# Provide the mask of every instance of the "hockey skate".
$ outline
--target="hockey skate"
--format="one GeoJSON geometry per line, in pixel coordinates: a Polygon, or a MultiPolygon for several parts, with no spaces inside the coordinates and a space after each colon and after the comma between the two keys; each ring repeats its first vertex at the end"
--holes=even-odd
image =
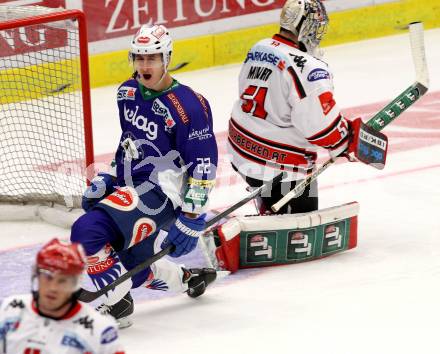
{"type": "Polygon", "coordinates": [[[184,272],[183,278],[183,282],[188,284],[188,289],[186,292],[189,297],[194,298],[201,296],[205,291],[209,284],[210,284],[216,280],[217,274],[216,270],[212,268],[200,268],[202,269],[197,268],[189,269],[182,268],[184,272]]]}
{"type": "Polygon", "coordinates": [[[132,325],[132,322],[130,316],[134,310],[134,302],[129,291],[123,298],[114,305],[110,305],[102,304],[95,309],[102,314],[109,315],[115,318],[117,322],[120,329],[126,328],[132,325]]]}

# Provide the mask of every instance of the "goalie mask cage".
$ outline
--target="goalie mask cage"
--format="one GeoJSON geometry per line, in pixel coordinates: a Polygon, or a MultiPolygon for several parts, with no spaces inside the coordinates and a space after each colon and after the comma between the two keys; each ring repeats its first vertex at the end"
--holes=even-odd
{"type": "Polygon", "coordinates": [[[81,196],[86,186],[87,179],[93,174],[93,152],[87,38],[85,15],[79,10],[54,9],[37,6],[0,6],[0,200],[1,204],[49,205],[58,204],[73,208],[80,207],[81,196]]]}

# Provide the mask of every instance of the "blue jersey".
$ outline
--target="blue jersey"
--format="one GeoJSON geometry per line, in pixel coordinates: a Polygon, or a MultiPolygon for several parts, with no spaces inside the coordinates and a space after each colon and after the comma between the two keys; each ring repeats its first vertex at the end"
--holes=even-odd
{"type": "Polygon", "coordinates": [[[145,191],[149,189],[148,184],[159,186],[176,207],[180,206],[184,212],[202,213],[206,208],[208,195],[214,184],[218,157],[217,146],[213,130],[212,113],[208,101],[190,88],[174,80],[170,88],[161,92],[149,90],[131,78],[119,87],[117,97],[122,134],[115,157],[117,180],[119,186],[130,185],[145,191]]]}

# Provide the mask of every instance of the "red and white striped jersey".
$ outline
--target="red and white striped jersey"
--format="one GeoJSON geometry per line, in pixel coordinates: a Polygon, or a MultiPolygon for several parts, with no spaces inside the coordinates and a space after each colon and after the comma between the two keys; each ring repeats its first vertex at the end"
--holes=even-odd
{"type": "Polygon", "coordinates": [[[329,149],[333,155],[344,151],[348,144],[348,125],[333,97],[333,86],[332,75],[326,63],[300,50],[295,43],[278,34],[271,38],[263,39],[251,48],[241,69],[239,77],[239,98],[234,104],[229,125],[228,149],[232,156],[232,162],[243,175],[262,180],[269,180],[281,170],[287,171],[290,179],[300,179],[313,168],[316,160],[318,147],[329,149]]]}
{"type": "Polygon", "coordinates": [[[124,354],[118,336],[117,324],[111,316],[104,316],[89,306],[78,302],[62,319],[53,319],[41,316],[38,312],[31,295],[20,295],[4,299],[0,307],[0,353],[7,354],[124,354]]]}

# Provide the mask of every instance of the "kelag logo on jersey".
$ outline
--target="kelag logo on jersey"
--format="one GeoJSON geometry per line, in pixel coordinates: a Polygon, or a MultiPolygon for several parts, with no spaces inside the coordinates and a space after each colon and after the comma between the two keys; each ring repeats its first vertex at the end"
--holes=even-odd
{"type": "Polygon", "coordinates": [[[307,80],[308,78],[308,81],[312,82],[325,79],[330,79],[330,74],[326,70],[317,68],[317,69],[312,70],[309,74],[307,80]]]}
{"type": "Polygon", "coordinates": [[[117,99],[118,101],[125,100],[135,100],[135,93],[137,89],[132,87],[126,86],[122,86],[118,91],[117,95],[117,99]]]}
{"type": "Polygon", "coordinates": [[[130,123],[137,128],[146,133],[147,138],[151,140],[155,140],[157,138],[158,126],[154,121],[148,121],[148,118],[142,115],[138,114],[139,107],[137,104],[135,112],[131,109],[126,107],[124,103],[124,112],[123,110],[125,120],[130,123]]]}

